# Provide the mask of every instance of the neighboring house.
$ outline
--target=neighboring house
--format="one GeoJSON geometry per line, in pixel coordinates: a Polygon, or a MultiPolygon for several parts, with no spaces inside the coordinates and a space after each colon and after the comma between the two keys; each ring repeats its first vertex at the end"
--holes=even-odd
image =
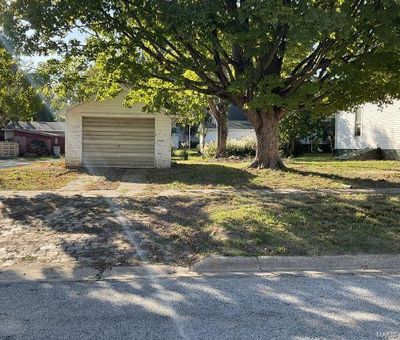
{"type": "MultiPolygon", "coordinates": [[[[255,137],[255,133],[253,128],[245,116],[243,111],[233,105],[229,108],[228,117],[228,139],[240,139],[246,137],[255,137]]],[[[174,148],[180,147],[184,144],[188,143],[189,137],[188,127],[186,126],[175,125],[172,129],[172,144],[174,148]]],[[[204,144],[216,142],[217,137],[217,132],[216,123],[214,119],[210,117],[210,121],[206,123],[206,134],[204,137],[204,144]]],[[[198,134],[199,126],[192,126],[190,132],[190,139],[192,147],[194,147],[199,144],[203,144],[203,136],[198,134]]]]}
{"type": "Polygon", "coordinates": [[[178,148],[182,146],[183,145],[188,144],[190,139],[190,141],[191,145],[192,148],[197,146],[199,144],[198,127],[199,126],[192,126],[190,127],[186,126],[176,125],[172,127],[172,145],[174,148],[178,148]],[[189,137],[189,130],[190,132],[190,138],[189,137]]]}
{"type": "Polygon", "coordinates": [[[45,143],[47,150],[50,154],[53,153],[53,146],[59,146],[60,148],[61,154],[64,154],[65,146],[65,122],[9,122],[4,129],[4,140],[17,142],[19,145],[19,151],[21,155],[28,153],[29,144],[34,141],[41,141],[45,143]]]}
{"type": "MultiPolygon", "coordinates": [[[[233,105],[232,105],[228,112],[228,139],[240,139],[246,137],[255,137],[255,133],[252,126],[241,109],[233,105]]],[[[217,135],[216,122],[214,121],[207,125],[207,132],[205,138],[205,144],[210,143],[216,141],[217,135]]]]}
{"type": "Polygon", "coordinates": [[[162,112],[149,114],[142,112],[143,105],[135,105],[129,108],[123,105],[126,91],[122,91],[116,98],[102,101],[89,101],[74,105],[65,110],[66,126],[66,162],[68,166],[103,167],[138,168],[165,168],[171,166],[171,118],[162,112]]]}
{"type": "Polygon", "coordinates": [[[335,135],[335,149],[338,154],[343,154],[351,151],[369,148],[381,148],[384,152],[386,158],[391,159],[400,159],[400,101],[396,101],[392,104],[381,107],[374,104],[366,104],[357,109],[352,112],[340,112],[336,114],[335,135]]]}

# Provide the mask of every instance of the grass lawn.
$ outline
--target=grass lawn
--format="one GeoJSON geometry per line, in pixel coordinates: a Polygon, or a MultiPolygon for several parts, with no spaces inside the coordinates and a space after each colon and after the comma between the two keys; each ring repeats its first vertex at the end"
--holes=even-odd
{"type": "Polygon", "coordinates": [[[158,262],[186,263],[195,261],[199,255],[215,254],[232,256],[237,255],[304,255],[400,253],[400,196],[381,195],[323,195],[319,194],[285,195],[264,195],[251,193],[247,194],[232,193],[228,195],[193,195],[149,197],[137,199],[129,198],[123,199],[122,204],[126,216],[131,219],[136,229],[142,230],[155,245],[150,248],[150,256],[158,262]]]}
{"type": "Polygon", "coordinates": [[[285,160],[288,171],[279,171],[248,169],[250,160],[226,160],[204,159],[198,156],[191,155],[189,160],[177,160],[171,169],[150,170],[148,174],[148,181],[154,190],[167,189],[220,188],[272,188],[289,188],[310,189],[329,188],[333,189],[348,188],[373,188],[400,187],[400,162],[394,161],[336,161],[329,155],[315,155],[285,160]]]}
{"type": "Polygon", "coordinates": [[[30,165],[5,169],[0,169],[0,190],[53,190],[61,188],[69,182],[78,177],[79,173],[73,170],[67,169],[63,160],[54,160],[56,161],[44,162],[34,162],[30,165]]]}

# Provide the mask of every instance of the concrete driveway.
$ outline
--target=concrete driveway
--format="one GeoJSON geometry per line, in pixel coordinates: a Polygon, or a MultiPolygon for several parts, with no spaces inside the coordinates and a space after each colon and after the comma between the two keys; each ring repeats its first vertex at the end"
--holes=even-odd
{"type": "Polygon", "coordinates": [[[16,283],[0,283],[0,339],[7,339],[304,339],[400,339],[400,275],[375,276],[365,275],[340,275],[332,276],[327,274],[320,276],[248,276],[165,278],[153,277],[130,280],[119,280],[76,282],[26,282],[23,277],[16,283]]]}
{"type": "Polygon", "coordinates": [[[28,165],[32,162],[24,160],[20,159],[13,159],[1,160],[0,158],[0,169],[3,169],[17,167],[27,165],[28,165]]]}

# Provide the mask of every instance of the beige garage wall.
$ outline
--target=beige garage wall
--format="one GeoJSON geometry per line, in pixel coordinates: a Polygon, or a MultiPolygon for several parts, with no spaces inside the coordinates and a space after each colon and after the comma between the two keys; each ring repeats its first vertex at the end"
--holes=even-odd
{"type": "Polygon", "coordinates": [[[66,162],[68,166],[82,166],[82,125],[83,117],[97,117],[146,118],[155,117],[155,167],[160,168],[166,168],[171,166],[171,118],[163,113],[155,114],[147,114],[142,112],[142,106],[138,105],[128,108],[123,105],[123,101],[126,93],[122,93],[114,99],[103,101],[92,101],[76,105],[66,110],[66,162]]]}

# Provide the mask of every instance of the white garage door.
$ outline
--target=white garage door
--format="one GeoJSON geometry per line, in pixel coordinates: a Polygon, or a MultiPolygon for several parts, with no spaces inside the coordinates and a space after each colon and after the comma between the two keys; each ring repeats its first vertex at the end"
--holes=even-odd
{"type": "Polygon", "coordinates": [[[111,118],[89,117],[83,117],[83,165],[89,167],[110,167],[133,168],[149,168],[154,167],[154,157],[155,123],[154,118],[111,118]]]}

